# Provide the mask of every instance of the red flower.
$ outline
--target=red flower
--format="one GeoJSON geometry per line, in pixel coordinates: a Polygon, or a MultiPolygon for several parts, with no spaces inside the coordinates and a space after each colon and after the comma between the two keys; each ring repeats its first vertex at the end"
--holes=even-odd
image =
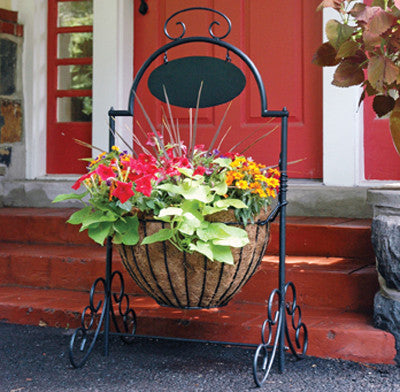
{"type": "Polygon", "coordinates": [[[151,182],[152,176],[150,175],[146,176],[143,176],[137,179],[136,180],[136,191],[140,192],[145,195],[145,196],[150,197],[152,190],[152,186],[151,182]]]}
{"type": "Polygon", "coordinates": [[[78,190],[82,182],[86,179],[90,177],[92,173],[88,173],[82,176],[72,185],[72,189],[77,190],[78,190]]]}
{"type": "Polygon", "coordinates": [[[128,199],[134,195],[134,191],[132,189],[132,183],[126,183],[119,181],[115,181],[116,183],[116,188],[113,190],[112,195],[119,199],[121,203],[125,203],[128,199]]]}
{"type": "Polygon", "coordinates": [[[111,177],[113,178],[117,176],[116,175],[114,171],[111,167],[106,166],[102,164],[101,163],[95,171],[96,174],[104,181],[111,177]]]}
{"type": "Polygon", "coordinates": [[[198,166],[195,170],[193,174],[194,175],[203,175],[205,173],[206,169],[206,168],[202,166],[198,166]]]}

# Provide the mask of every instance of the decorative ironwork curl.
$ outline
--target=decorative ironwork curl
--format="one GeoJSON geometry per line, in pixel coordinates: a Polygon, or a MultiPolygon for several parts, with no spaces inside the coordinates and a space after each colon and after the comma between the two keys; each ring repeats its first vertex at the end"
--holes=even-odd
{"type": "Polygon", "coordinates": [[[178,37],[174,37],[169,34],[167,26],[171,19],[172,19],[177,15],[186,12],[194,10],[203,10],[212,12],[217,14],[221,16],[226,22],[228,27],[226,33],[222,35],[218,35],[214,33],[213,29],[214,25],[220,25],[219,21],[213,21],[210,25],[208,29],[210,36],[215,39],[219,40],[223,39],[228,36],[231,30],[231,21],[226,15],[219,11],[215,10],[211,8],[203,7],[193,7],[184,9],[177,12],[170,16],[166,21],[164,25],[164,34],[171,40],[175,41],[183,38],[186,33],[186,27],[184,23],[180,21],[176,22],[176,25],[181,26],[182,32],[178,37]]]}
{"type": "Polygon", "coordinates": [[[255,382],[258,386],[262,386],[268,377],[275,358],[277,349],[281,339],[281,334],[285,333],[286,340],[288,345],[285,350],[289,348],[294,355],[299,359],[304,358],[308,345],[308,334],[307,329],[301,318],[301,308],[297,305],[296,290],[293,282],[288,282],[284,288],[284,299],[286,300],[289,288],[291,290],[292,302],[286,303],[284,308],[281,308],[281,294],[278,289],[274,289],[271,293],[269,298],[267,312],[268,310],[267,318],[262,325],[261,336],[262,343],[257,348],[254,356],[253,367],[253,374],[255,382]],[[289,331],[286,314],[291,318],[291,326],[295,332],[295,340],[293,344],[289,331]],[[279,308],[273,313],[273,306],[278,300],[279,308]],[[273,328],[276,325],[275,335],[273,328]],[[297,348],[301,352],[296,351],[297,348]],[[301,335],[303,338],[301,342],[301,335]]]}
{"type": "Polygon", "coordinates": [[[307,350],[308,344],[308,332],[305,324],[302,322],[301,311],[300,307],[297,305],[296,292],[295,286],[292,282],[288,282],[285,286],[285,298],[290,287],[292,293],[293,303],[286,303],[286,310],[287,314],[291,317],[291,326],[295,332],[295,343],[298,350],[300,350],[300,353],[296,351],[291,338],[289,334],[288,323],[285,324],[285,335],[290,349],[293,354],[299,359],[303,358],[307,350]],[[302,343],[300,340],[301,336],[303,336],[302,343]]]}
{"type": "Polygon", "coordinates": [[[114,271],[111,276],[109,283],[102,277],[96,279],[91,288],[89,299],[89,305],[83,310],[81,318],[81,326],[77,328],[71,337],[69,348],[69,358],[73,367],[78,368],[82,367],[87,361],[104,326],[104,334],[109,335],[109,327],[108,322],[105,322],[107,317],[111,317],[117,332],[125,334],[121,338],[124,342],[129,343],[133,341],[136,329],[136,316],[134,310],[130,308],[129,298],[124,291],[124,281],[122,275],[119,271],[114,271]],[[111,284],[117,276],[120,286],[120,291],[111,295],[111,284]],[[118,324],[116,315],[113,306],[113,302],[118,304],[118,313],[122,320],[123,327],[121,328],[118,324]],[[100,299],[95,307],[95,295],[104,295],[104,299],[100,299]],[[100,283],[103,287],[99,291],[98,287],[100,283]]]}
{"type": "Polygon", "coordinates": [[[278,289],[274,289],[271,293],[268,301],[267,318],[263,323],[261,333],[261,337],[262,343],[257,348],[254,356],[253,367],[253,372],[254,380],[258,387],[262,386],[268,377],[275,358],[280,336],[282,332],[282,323],[283,315],[281,309],[279,308],[273,313],[272,309],[277,300],[279,305],[281,302],[281,294],[278,289]],[[275,331],[275,337],[274,334],[274,326],[276,326],[275,331]],[[273,342],[272,347],[271,342],[273,342]]]}

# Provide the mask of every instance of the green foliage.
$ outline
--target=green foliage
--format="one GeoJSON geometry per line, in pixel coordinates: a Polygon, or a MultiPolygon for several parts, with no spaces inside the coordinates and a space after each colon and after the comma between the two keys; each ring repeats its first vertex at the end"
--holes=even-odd
{"type": "MultiPolygon", "coordinates": [[[[342,88],[357,85],[361,85],[365,88],[359,103],[367,96],[374,96],[373,109],[379,117],[390,114],[391,118],[390,125],[392,134],[400,134],[400,123],[397,119],[398,113],[393,110],[400,105],[400,11],[397,7],[399,1],[389,0],[374,0],[370,6],[350,0],[324,0],[318,8],[331,7],[339,12],[341,21],[333,20],[328,21],[326,25],[326,33],[329,41],[319,47],[313,57],[313,63],[320,66],[330,66],[339,64],[335,72],[332,84],[342,88]]],[[[396,148],[400,152],[400,140],[393,138],[396,148]]]]}
{"type": "MultiPolygon", "coordinates": [[[[143,239],[142,244],[149,244],[154,242],[168,240],[176,246],[179,250],[191,253],[197,251],[212,260],[233,264],[233,259],[230,247],[242,247],[248,243],[247,231],[219,222],[208,222],[207,216],[233,207],[237,209],[247,209],[246,205],[239,199],[221,199],[219,193],[224,188],[219,182],[212,188],[204,183],[204,177],[195,179],[186,177],[176,185],[170,184],[159,185],[158,189],[168,193],[168,197],[180,201],[173,206],[161,209],[155,218],[169,224],[169,228],[162,229],[158,232],[143,239]]],[[[191,176],[192,172],[182,171],[191,176]]]]}

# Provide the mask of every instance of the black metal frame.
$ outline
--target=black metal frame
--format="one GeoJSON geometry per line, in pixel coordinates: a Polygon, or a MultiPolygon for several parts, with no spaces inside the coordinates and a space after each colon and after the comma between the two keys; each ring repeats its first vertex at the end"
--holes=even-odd
{"type": "MultiPolygon", "coordinates": [[[[164,26],[164,33],[171,41],[157,50],[147,59],[138,72],[133,82],[129,99],[128,110],[109,110],[109,146],[115,143],[115,117],[134,117],[134,103],[138,86],[146,70],[162,54],[167,62],[166,54],[168,50],[181,45],[197,42],[209,43],[227,49],[227,59],[230,52],[236,54],[247,66],[251,71],[259,89],[261,105],[261,117],[281,119],[281,148],[279,166],[281,178],[278,203],[265,222],[272,222],[279,214],[279,276],[278,287],[272,291],[269,297],[267,309],[267,316],[261,328],[261,342],[258,346],[251,344],[236,344],[241,346],[256,347],[253,364],[253,374],[256,385],[261,387],[266,380],[277,354],[279,371],[283,372],[285,368],[285,351],[289,349],[299,359],[305,355],[308,344],[308,335],[306,325],[302,322],[301,311],[297,304],[295,285],[291,282],[286,283],[285,270],[286,244],[286,232],[287,156],[288,123],[289,113],[286,108],[274,112],[267,108],[267,97],[260,73],[248,56],[234,46],[222,40],[231,32],[231,21],[219,11],[204,7],[192,7],[177,12],[167,19],[164,26]],[[210,37],[184,37],[187,28],[181,20],[176,23],[182,27],[181,35],[174,38],[168,32],[167,27],[170,20],[180,13],[201,10],[216,13],[226,21],[228,28],[225,34],[218,36],[213,32],[213,26],[221,24],[214,20],[209,27],[210,37]],[[289,332],[289,325],[294,331],[294,345],[289,332]],[[290,290],[291,301],[287,303],[287,295],[290,290]],[[286,319],[286,315],[290,317],[290,326],[286,319]],[[288,346],[285,345],[285,338],[288,346]]],[[[112,245],[111,238],[107,238],[107,245],[105,278],[101,277],[96,279],[90,291],[90,304],[83,310],[81,325],[72,335],[69,350],[69,357],[72,365],[77,368],[83,367],[91,353],[104,324],[104,355],[109,356],[109,336],[113,334],[120,335],[125,342],[131,343],[136,336],[136,316],[134,310],[130,308],[129,298],[124,291],[124,282],[121,272],[112,270],[112,245]],[[103,287],[104,298],[95,305],[94,298],[100,282],[103,287]],[[118,303],[119,313],[123,321],[123,326],[118,325],[112,302],[118,303]],[[118,278],[120,285],[120,291],[118,295],[112,293],[111,287],[113,280],[118,278]],[[117,333],[110,332],[110,323],[112,319],[117,333]],[[91,329],[95,330],[93,335],[88,333],[91,329]],[[79,353],[76,353],[76,348],[79,344],[79,353]],[[96,318],[100,313],[100,317],[97,323],[96,318]]],[[[168,338],[149,336],[155,338],[205,342],[200,340],[168,338]]],[[[213,343],[230,344],[236,343],[212,341],[213,343]]]]}

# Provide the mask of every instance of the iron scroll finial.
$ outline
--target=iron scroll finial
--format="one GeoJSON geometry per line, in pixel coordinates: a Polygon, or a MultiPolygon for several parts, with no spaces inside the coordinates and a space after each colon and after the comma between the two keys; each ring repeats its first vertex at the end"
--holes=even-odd
{"type": "Polygon", "coordinates": [[[231,30],[231,21],[226,15],[219,11],[215,10],[211,8],[203,7],[193,7],[181,10],[171,15],[166,21],[164,25],[164,34],[171,40],[175,41],[183,38],[186,33],[186,28],[185,24],[181,21],[176,22],[176,25],[180,25],[182,29],[182,33],[178,36],[174,37],[169,34],[167,27],[169,22],[177,15],[186,12],[190,11],[199,10],[209,11],[217,14],[221,16],[226,22],[228,27],[226,33],[222,35],[218,35],[214,33],[213,29],[214,25],[220,25],[219,21],[213,21],[210,25],[208,30],[211,37],[218,40],[223,39],[228,36],[231,30]]]}

